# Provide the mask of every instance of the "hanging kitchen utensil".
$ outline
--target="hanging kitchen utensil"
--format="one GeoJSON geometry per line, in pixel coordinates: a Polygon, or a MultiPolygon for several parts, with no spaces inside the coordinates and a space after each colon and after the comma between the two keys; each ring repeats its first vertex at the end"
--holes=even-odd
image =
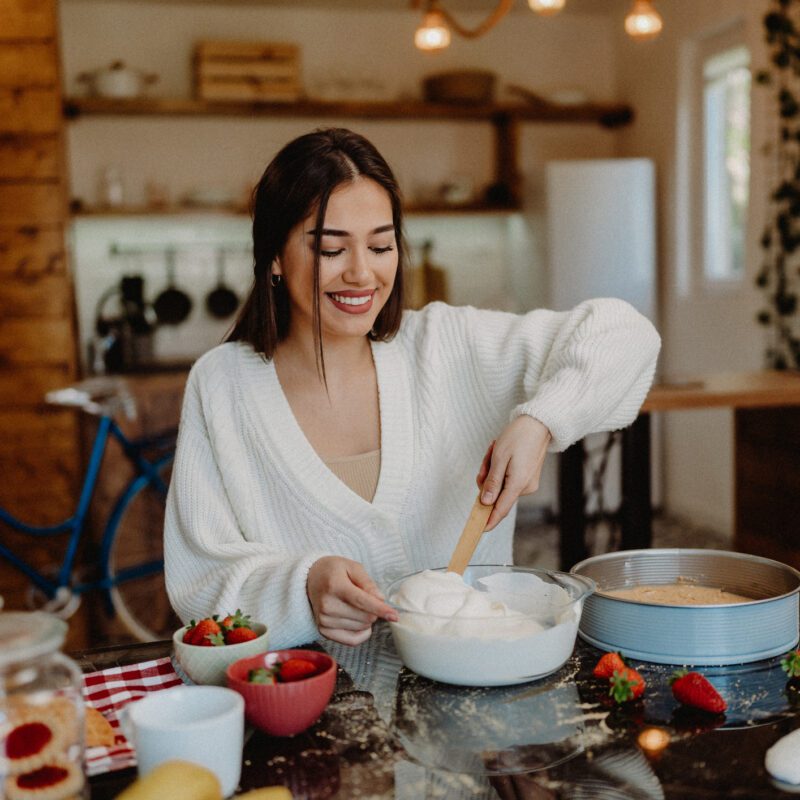
{"type": "Polygon", "coordinates": [[[176,325],[182,323],[188,316],[192,308],[192,300],[187,294],[175,285],[175,250],[166,250],[166,262],[168,286],[156,298],[153,305],[159,323],[163,324],[176,325]]]}
{"type": "Polygon", "coordinates": [[[224,282],[225,262],[225,250],[221,247],[217,252],[217,286],[206,296],[206,308],[211,315],[219,319],[225,319],[235,312],[239,303],[238,295],[224,282]]]}

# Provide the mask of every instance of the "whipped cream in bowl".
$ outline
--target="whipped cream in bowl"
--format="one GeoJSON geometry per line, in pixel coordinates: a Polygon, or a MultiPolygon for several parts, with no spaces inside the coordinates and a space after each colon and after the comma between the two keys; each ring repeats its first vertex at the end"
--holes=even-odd
{"type": "Polygon", "coordinates": [[[468,566],[463,577],[444,568],[420,571],[394,581],[384,590],[388,601],[398,612],[399,622],[390,624],[396,648],[405,665],[419,674],[437,681],[466,686],[493,686],[517,684],[540,678],[555,672],[567,661],[573,651],[584,600],[596,587],[588,577],[547,570],[497,565],[468,566]]]}

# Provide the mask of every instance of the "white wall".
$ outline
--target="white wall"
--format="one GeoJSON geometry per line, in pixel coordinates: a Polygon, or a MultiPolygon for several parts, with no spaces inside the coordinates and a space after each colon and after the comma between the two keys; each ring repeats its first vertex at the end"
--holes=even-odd
{"type": "MultiPolygon", "coordinates": [[[[669,380],[711,372],[761,368],[764,337],[754,318],[759,299],[752,283],[758,264],[756,240],[764,217],[761,151],[762,90],[755,89],[752,110],[753,130],[750,226],[746,277],[738,286],[712,287],[703,282],[697,237],[702,230],[697,223],[702,209],[692,206],[691,183],[699,168],[692,155],[700,134],[693,108],[687,71],[692,52],[702,38],[738,21],[744,23],[755,72],[764,62],[760,19],[769,6],[766,0],[672,0],[658,5],[666,26],[658,40],[646,44],[634,42],[618,33],[618,92],[636,109],[636,121],[619,135],[621,155],[654,158],[658,176],[660,303],[659,326],[665,342],[660,367],[662,378],[669,380]]],[[[675,412],[665,415],[665,502],[668,510],[727,533],[733,533],[733,447],[732,412],[723,410],[689,412],[675,412]]],[[[617,13],[623,14],[629,3],[619,0],[617,13]]]]}

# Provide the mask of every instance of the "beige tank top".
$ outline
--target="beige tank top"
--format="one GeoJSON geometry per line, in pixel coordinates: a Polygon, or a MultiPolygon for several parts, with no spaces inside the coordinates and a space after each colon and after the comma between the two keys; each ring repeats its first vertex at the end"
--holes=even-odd
{"type": "Polygon", "coordinates": [[[366,453],[325,461],[326,466],[344,483],[354,492],[368,502],[372,502],[377,487],[380,471],[381,449],[366,453]]]}

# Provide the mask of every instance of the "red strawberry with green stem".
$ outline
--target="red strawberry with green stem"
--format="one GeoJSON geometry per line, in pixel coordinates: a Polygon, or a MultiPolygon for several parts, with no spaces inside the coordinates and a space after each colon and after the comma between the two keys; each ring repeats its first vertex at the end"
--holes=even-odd
{"type": "Polygon", "coordinates": [[[607,679],[611,678],[614,672],[625,668],[626,664],[622,656],[619,652],[607,652],[599,660],[592,673],[595,678],[607,679]]]}
{"type": "Polygon", "coordinates": [[[255,631],[248,627],[235,627],[225,631],[224,636],[224,644],[231,645],[241,643],[255,639],[258,635],[255,631]]]}
{"type": "Polygon", "coordinates": [[[723,713],[727,708],[727,704],[714,687],[702,674],[694,671],[679,670],[674,673],[670,680],[673,696],[681,703],[712,713],[723,713]]]}
{"type": "Polygon", "coordinates": [[[800,648],[787,654],[780,662],[782,668],[787,674],[790,679],[800,677],[800,648]]]}
{"type": "Polygon", "coordinates": [[[212,639],[221,633],[221,629],[215,618],[205,618],[196,623],[193,629],[193,633],[188,643],[200,646],[213,646],[219,644],[219,642],[212,639]]]}
{"type": "Polygon", "coordinates": [[[252,627],[252,622],[250,617],[244,614],[240,609],[236,609],[235,613],[226,615],[224,619],[220,623],[221,627],[227,629],[243,627],[248,628],[252,627]]]}
{"type": "Polygon", "coordinates": [[[317,668],[315,664],[308,660],[300,658],[290,658],[280,664],[279,679],[284,682],[294,682],[311,676],[317,672],[317,668]]]}
{"type": "Polygon", "coordinates": [[[643,694],[645,687],[645,682],[641,675],[635,670],[629,667],[622,667],[624,668],[615,670],[609,680],[610,685],[609,694],[617,703],[622,703],[637,699],[643,694]]]}

